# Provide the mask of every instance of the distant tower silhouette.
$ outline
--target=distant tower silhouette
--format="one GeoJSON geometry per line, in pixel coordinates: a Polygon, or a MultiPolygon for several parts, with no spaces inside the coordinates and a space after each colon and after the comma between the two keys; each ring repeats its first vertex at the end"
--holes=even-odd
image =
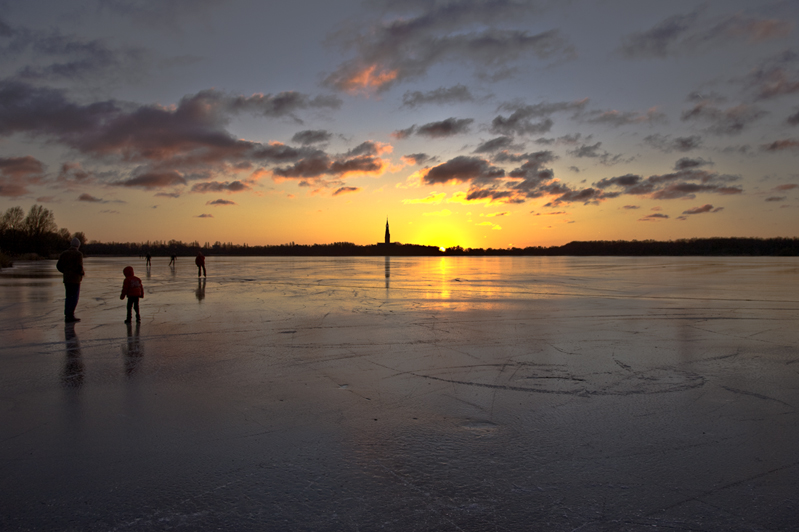
{"type": "Polygon", "coordinates": [[[385,237],[385,243],[386,245],[390,244],[390,237],[389,226],[388,217],[386,222],[385,237]]]}

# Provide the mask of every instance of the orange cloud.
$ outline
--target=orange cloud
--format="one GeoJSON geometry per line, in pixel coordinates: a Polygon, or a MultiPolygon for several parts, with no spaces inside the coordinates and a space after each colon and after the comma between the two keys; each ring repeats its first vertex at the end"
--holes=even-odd
{"type": "Polygon", "coordinates": [[[347,92],[354,93],[364,92],[373,89],[379,89],[384,85],[394,80],[397,76],[397,70],[383,70],[377,73],[378,65],[374,64],[354,74],[342,82],[342,86],[347,92]]]}

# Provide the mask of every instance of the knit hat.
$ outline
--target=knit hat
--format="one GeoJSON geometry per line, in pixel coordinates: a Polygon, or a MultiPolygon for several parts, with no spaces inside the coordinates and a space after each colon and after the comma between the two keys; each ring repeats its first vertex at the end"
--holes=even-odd
{"type": "Polygon", "coordinates": [[[76,237],[71,240],[71,246],[74,247],[79,248],[81,244],[80,240],[76,237]]]}

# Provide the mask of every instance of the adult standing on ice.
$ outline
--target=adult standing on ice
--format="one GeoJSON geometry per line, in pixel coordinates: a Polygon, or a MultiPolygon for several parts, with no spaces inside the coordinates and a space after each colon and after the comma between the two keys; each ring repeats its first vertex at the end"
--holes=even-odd
{"type": "Polygon", "coordinates": [[[63,274],[63,281],[65,289],[65,323],[73,323],[81,320],[75,317],[74,313],[78,302],[80,290],[80,284],[84,275],[83,264],[83,255],[78,249],[80,246],[80,240],[73,237],[70,248],[61,253],[56,265],[57,270],[63,274]]]}
{"type": "Polygon", "coordinates": [[[202,277],[206,277],[205,258],[201,251],[198,251],[197,255],[195,259],[195,263],[198,268],[198,276],[199,278],[202,272],[202,277]]]}

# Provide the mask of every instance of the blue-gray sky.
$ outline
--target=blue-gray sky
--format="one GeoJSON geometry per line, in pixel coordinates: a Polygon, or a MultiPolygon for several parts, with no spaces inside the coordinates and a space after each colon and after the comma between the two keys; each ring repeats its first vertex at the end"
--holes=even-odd
{"type": "Polygon", "coordinates": [[[799,3],[790,1],[643,2],[637,1],[300,1],[280,3],[204,0],[95,0],[69,1],[0,2],[0,209],[43,203],[55,212],[58,224],[100,240],[188,240],[262,243],[351,241],[363,244],[382,239],[381,222],[389,215],[396,240],[426,244],[495,247],[557,244],[586,239],[665,239],[716,236],[796,236],[799,192],[799,3]]]}

